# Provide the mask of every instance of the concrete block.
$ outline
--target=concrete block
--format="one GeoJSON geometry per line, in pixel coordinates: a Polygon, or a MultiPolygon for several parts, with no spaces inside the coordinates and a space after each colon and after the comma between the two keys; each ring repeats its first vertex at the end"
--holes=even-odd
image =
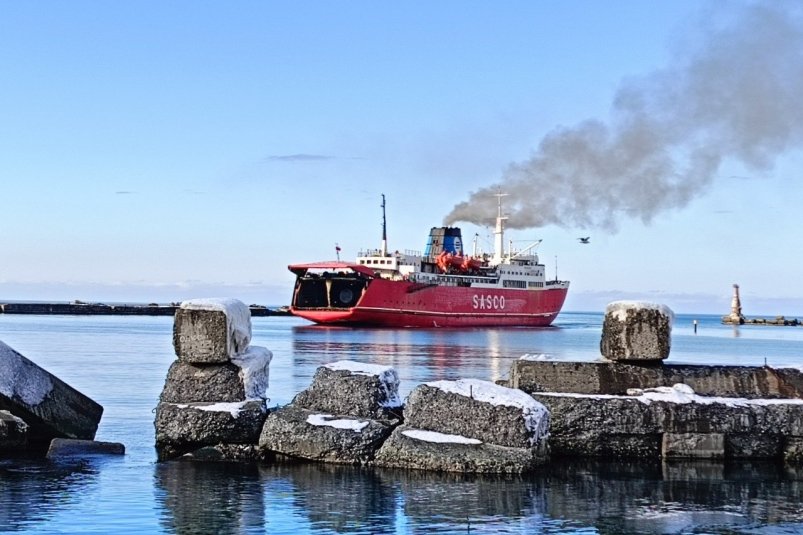
{"type": "Polygon", "coordinates": [[[309,388],[296,395],[292,402],[294,406],[324,413],[339,415],[348,415],[361,418],[385,420],[400,420],[402,404],[398,394],[399,379],[395,371],[391,367],[347,361],[339,361],[318,368],[309,388]]]}
{"type": "Polygon", "coordinates": [[[248,401],[239,403],[189,403],[185,404],[161,403],[157,404],[155,423],[157,452],[161,461],[168,457],[165,453],[183,454],[207,445],[214,445],[220,443],[243,444],[256,444],[263,424],[267,415],[265,403],[261,401],[248,401]]]}
{"type": "Polygon", "coordinates": [[[246,399],[243,379],[240,375],[240,368],[233,363],[209,364],[201,365],[188,363],[177,360],[169,368],[164,387],[160,397],[160,402],[175,403],[212,402],[240,402],[246,399]]]}
{"type": "Polygon", "coordinates": [[[103,407],[23,356],[0,341],[0,410],[7,410],[25,421],[29,427],[28,436],[29,442],[47,446],[53,438],[64,438],[93,439],[103,412],[103,407]]]}
{"type": "Polygon", "coordinates": [[[477,439],[485,443],[509,447],[533,447],[548,434],[550,417],[546,407],[523,392],[480,380],[465,379],[456,381],[437,381],[418,386],[409,395],[404,413],[405,424],[414,428],[477,439]]]}
{"type": "Polygon", "coordinates": [[[736,458],[741,459],[777,459],[783,457],[784,437],[776,433],[763,433],[750,432],[746,433],[730,433],[725,435],[725,456],[732,459],[736,458]]]}
{"type": "Polygon", "coordinates": [[[725,435],[721,433],[709,433],[705,434],[697,433],[664,433],[662,443],[662,457],[667,458],[720,459],[725,457],[725,435]]]}
{"type": "Polygon", "coordinates": [[[688,384],[698,395],[733,397],[753,399],[778,398],[803,398],[803,372],[794,368],[775,368],[756,366],[694,365],[689,364],[653,363],[647,365],[634,363],[601,361],[591,362],[575,362],[520,359],[512,363],[508,385],[531,394],[537,392],[564,392],[568,393],[625,395],[630,388],[642,389],[672,386],[679,383],[688,384]]]}
{"type": "Polygon", "coordinates": [[[22,419],[15,416],[8,411],[4,410],[0,410],[0,451],[15,450],[23,450],[27,444],[28,438],[28,426],[22,419]]]}
{"type": "Polygon", "coordinates": [[[211,363],[224,363],[230,361],[232,357],[245,351],[250,343],[251,335],[250,309],[243,303],[233,299],[200,299],[185,301],[176,312],[174,319],[173,344],[177,357],[183,362],[198,364],[211,363]]]}
{"type": "Polygon", "coordinates": [[[360,418],[351,416],[325,414],[294,406],[287,406],[271,413],[267,418],[260,434],[259,445],[262,452],[273,452],[297,458],[341,464],[367,464],[374,459],[377,451],[395,427],[387,421],[360,418]]]}
{"type": "Polygon", "coordinates": [[[783,459],[788,462],[803,464],[803,437],[799,436],[789,436],[784,438],[782,453],[783,459]]]}
{"type": "Polygon", "coordinates": [[[91,440],[65,439],[57,438],[52,440],[46,455],[48,459],[57,459],[69,457],[73,458],[100,455],[125,455],[125,446],[120,443],[95,441],[91,440]]]}
{"type": "Polygon", "coordinates": [[[435,440],[425,438],[433,435],[427,433],[417,434],[418,430],[407,425],[403,425],[395,429],[389,439],[383,444],[376,457],[374,464],[381,467],[424,470],[444,472],[479,473],[500,473],[517,474],[531,472],[546,461],[546,445],[543,441],[538,447],[509,447],[485,443],[478,440],[470,442],[461,439],[465,437],[455,437],[455,441],[439,438],[435,440]]]}
{"type": "Polygon", "coordinates": [[[618,301],[610,304],[606,309],[600,346],[602,356],[610,360],[621,361],[660,361],[666,359],[669,355],[671,343],[671,329],[674,315],[668,307],[650,303],[618,301]]]}
{"type": "Polygon", "coordinates": [[[628,458],[639,459],[658,459],[661,452],[661,433],[625,433],[588,430],[574,435],[550,434],[549,439],[549,451],[551,457],[584,457],[604,459],[624,459],[628,458]]]}

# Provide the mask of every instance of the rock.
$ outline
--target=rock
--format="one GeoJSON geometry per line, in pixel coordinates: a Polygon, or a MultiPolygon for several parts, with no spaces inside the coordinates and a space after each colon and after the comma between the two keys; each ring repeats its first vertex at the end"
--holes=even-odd
{"type": "Polygon", "coordinates": [[[346,415],[359,418],[383,420],[400,420],[402,403],[398,393],[399,380],[395,370],[391,367],[347,361],[340,361],[317,368],[311,386],[297,395],[292,402],[294,406],[323,413],[338,415],[346,415]]]}
{"type": "Polygon", "coordinates": [[[409,395],[405,409],[405,421],[380,448],[374,463],[378,466],[442,471],[520,473],[529,471],[544,461],[547,450],[546,440],[549,426],[549,414],[545,407],[523,392],[497,385],[487,381],[467,379],[455,381],[438,381],[419,386],[409,395]]]}
{"type": "Polygon", "coordinates": [[[166,458],[163,452],[176,452],[185,453],[207,445],[215,445],[220,443],[241,444],[256,444],[267,413],[264,401],[247,401],[238,403],[190,403],[186,404],[166,403],[158,403],[155,422],[156,434],[156,446],[160,453],[160,459],[166,458]]]}
{"type": "Polygon", "coordinates": [[[600,347],[602,356],[610,360],[621,361],[661,361],[669,356],[671,341],[671,329],[674,315],[668,307],[650,303],[619,301],[608,305],[604,319],[602,337],[600,347]]]}
{"type": "Polygon", "coordinates": [[[295,406],[287,406],[273,412],[267,417],[258,443],[262,451],[270,451],[297,458],[343,464],[369,464],[373,459],[378,449],[394,428],[397,420],[364,419],[359,417],[327,414],[295,406]]]}
{"type": "Polygon", "coordinates": [[[57,438],[52,440],[46,455],[48,459],[57,459],[67,457],[82,457],[98,455],[125,455],[125,448],[123,444],[119,443],[95,441],[91,440],[65,439],[57,438]]]}
{"type": "Polygon", "coordinates": [[[176,360],[169,369],[163,390],[160,396],[160,401],[168,403],[216,402],[240,402],[245,400],[245,388],[240,374],[241,368],[232,363],[214,364],[203,365],[186,363],[176,360]]]}
{"type": "Polygon", "coordinates": [[[207,363],[224,363],[247,349],[251,338],[251,330],[250,311],[244,303],[235,299],[197,299],[183,302],[176,312],[174,320],[173,342],[176,354],[181,362],[198,364],[207,363]]]}
{"type": "Polygon", "coordinates": [[[486,473],[519,473],[530,472],[546,460],[545,442],[542,442],[540,448],[510,447],[484,443],[478,440],[467,441],[461,436],[427,432],[422,432],[405,424],[395,429],[392,434],[379,451],[374,464],[381,467],[407,468],[445,472],[486,473]]]}
{"type": "Polygon", "coordinates": [[[22,419],[15,416],[8,411],[0,410],[0,451],[9,450],[21,450],[27,445],[28,437],[28,426],[22,419]]]}
{"type": "Polygon", "coordinates": [[[28,423],[28,441],[46,446],[54,438],[64,438],[93,439],[103,412],[103,407],[51,374],[41,368],[0,341],[0,410],[8,410],[28,423]]]}

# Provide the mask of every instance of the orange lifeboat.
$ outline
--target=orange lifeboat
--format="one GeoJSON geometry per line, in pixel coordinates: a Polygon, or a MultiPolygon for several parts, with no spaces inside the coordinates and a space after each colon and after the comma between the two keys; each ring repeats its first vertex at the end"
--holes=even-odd
{"type": "Polygon", "coordinates": [[[464,258],[460,268],[464,271],[471,271],[479,269],[483,263],[478,259],[474,258],[470,256],[464,258]]]}
{"type": "Polygon", "coordinates": [[[470,256],[456,255],[449,252],[443,251],[436,258],[436,264],[443,273],[458,271],[464,272],[478,269],[483,263],[479,260],[470,256]]]}

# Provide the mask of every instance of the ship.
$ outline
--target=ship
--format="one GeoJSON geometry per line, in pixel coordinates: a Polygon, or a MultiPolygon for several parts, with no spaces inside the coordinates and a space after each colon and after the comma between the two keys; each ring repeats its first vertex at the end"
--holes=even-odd
{"type": "Polygon", "coordinates": [[[551,325],[562,309],[569,287],[569,281],[547,280],[545,267],[535,251],[541,239],[516,252],[511,245],[504,251],[504,223],[508,217],[502,216],[502,196],[500,192],[494,235],[494,250],[492,254],[478,252],[476,234],[472,254],[464,253],[461,228],[448,226],[432,227],[423,254],[415,251],[388,252],[384,194],[382,197],[382,239],[380,248],[360,251],[355,262],[347,262],[339,260],[288,265],[288,269],[297,276],[289,309],[291,314],[319,324],[342,326],[409,327],[541,327],[551,325]]]}

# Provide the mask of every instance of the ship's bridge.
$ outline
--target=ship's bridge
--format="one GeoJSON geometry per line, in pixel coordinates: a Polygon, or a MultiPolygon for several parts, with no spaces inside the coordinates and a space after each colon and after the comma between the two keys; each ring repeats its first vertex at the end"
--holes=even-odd
{"type": "Polygon", "coordinates": [[[398,251],[383,255],[381,250],[370,250],[360,251],[356,260],[357,264],[366,266],[378,273],[381,277],[394,279],[401,278],[408,276],[415,271],[420,264],[421,258],[420,252],[407,250],[402,253],[398,251]]]}

